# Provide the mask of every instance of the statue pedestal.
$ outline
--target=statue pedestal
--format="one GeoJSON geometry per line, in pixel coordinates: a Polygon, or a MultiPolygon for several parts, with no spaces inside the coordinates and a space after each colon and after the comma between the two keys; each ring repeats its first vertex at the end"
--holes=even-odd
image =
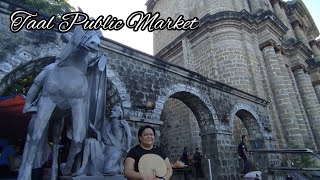
{"type": "Polygon", "coordinates": [[[115,175],[113,176],[80,176],[76,177],[68,176],[60,176],[60,179],[63,180],[128,180],[122,175],[115,175]]]}

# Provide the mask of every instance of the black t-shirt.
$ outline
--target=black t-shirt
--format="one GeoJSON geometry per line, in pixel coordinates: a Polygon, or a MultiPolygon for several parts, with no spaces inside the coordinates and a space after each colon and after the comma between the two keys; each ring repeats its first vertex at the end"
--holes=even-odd
{"type": "Polygon", "coordinates": [[[196,163],[200,164],[199,163],[201,164],[202,160],[202,156],[200,152],[195,152],[194,157],[193,155],[193,159],[196,163]]]}
{"type": "Polygon", "coordinates": [[[181,156],[180,160],[186,164],[184,165],[189,165],[188,153],[187,152],[183,152],[182,156],[181,156]]]}
{"type": "Polygon", "coordinates": [[[246,153],[248,151],[247,148],[246,144],[242,141],[238,146],[238,155],[241,157],[245,157],[245,155],[243,153],[243,149],[244,149],[246,153]]]}
{"type": "Polygon", "coordinates": [[[135,161],[134,167],[136,172],[139,172],[138,168],[138,164],[141,157],[146,154],[156,154],[163,158],[164,160],[168,157],[167,156],[160,147],[155,147],[150,150],[146,150],[141,147],[140,145],[137,145],[131,149],[130,150],[127,154],[127,157],[130,157],[134,159],[135,161]]]}

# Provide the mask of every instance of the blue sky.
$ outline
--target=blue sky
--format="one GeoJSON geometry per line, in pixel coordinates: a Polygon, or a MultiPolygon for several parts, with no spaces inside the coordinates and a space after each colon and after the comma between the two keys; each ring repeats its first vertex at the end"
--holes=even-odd
{"type": "Polygon", "coordinates": [[[305,4],[309,11],[309,12],[313,18],[314,21],[319,31],[320,25],[320,0],[303,0],[304,4],[305,4]]]}

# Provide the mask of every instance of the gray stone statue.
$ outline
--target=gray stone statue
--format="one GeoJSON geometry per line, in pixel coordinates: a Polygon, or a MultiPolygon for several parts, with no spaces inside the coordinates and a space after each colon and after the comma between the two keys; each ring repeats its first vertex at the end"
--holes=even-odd
{"type": "Polygon", "coordinates": [[[112,175],[117,174],[121,174],[123,171],[123,156],[129,151],[131,144],[131,131],[127,121],[122,119],[123,117],[123,112],[120,106],[115,106],[112,110],[110,118],[105,120],[103,126],[101,134],[91,123],[90,126],[91,128],[96,135],[97,138],[90,138],[86,139],[83,157],[82,165],[80,169],[73,176],[85,175],[89,175],[100,176],[104,174],[112,175]]]}
{"type": "MultiPolygon", "coordinates": [[[[21,166],[19,170],[18,180],[27,180],[31,179],[31,169],[33,168],[38,148],[47,129],[49,120],[56,120],[61,118],[53,118],[52,114],[56,109],[64,111],[67,110],[71,112],[72,116],[72,140],[67,162],[61,169],[64,174],[71,174],[71,170],[74,161],[74,157],[80,152],[88,127],[88,118],[92,121],[96,129],[103,128],[101,122],[104,117],[104,106],[106,87],[106,57],[101,56],[93,61],[89,52],[97,53],[100,45],[100,33],[96,31],[85,31],[80,27],[76,27],[69,42],[60,55],[56,56],[56,62],[43,70],[36,79],[34,85],[30,89],[28,93],[26,105],[24,111],[36,111],[29,125],[28,133],[21,166]],[[34,103],[29,103],[33,100],[39,90],[40,94],[34,103]]],[[[60,121],[58,124],[62,124],[60,121]]]]}

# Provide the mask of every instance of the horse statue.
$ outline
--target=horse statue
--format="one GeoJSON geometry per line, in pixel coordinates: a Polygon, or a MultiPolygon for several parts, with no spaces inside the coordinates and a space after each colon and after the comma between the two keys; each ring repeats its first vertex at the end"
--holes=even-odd
{"type": "MultiPolygon", "coordinates": [[[[60,140],[60,135],[62,130],[64,117],[60,111],[67,111],[71,112],[72,118],[72,130],[71,145],[68,156],[67,162],[61,166],[61,170],[64,175],[71,174],[71,170],[73,165],[75,156],[81,151],[83,142],[86,136],[88,125],[90,120],[97,129],[101,129],[104,117],[106,84],[106,57],[103,55],[96,58],[92,58],[92,53],[98,53],[101,33],[94,30],[85,31],[81,26],[75,28],[71,37],[67,45],[61,53],[56,58],[56,62],[46,67],[35,79],[33,87],[30,88],[27,97],[30,96],[29,100],[34,98],[37,90],[41,89],[39,96],[34,103],[30,104],[26,103],[26,109],[23,111],[36,111],[29,124],[28,132],[21,165],[19,172],[18,180],[27,180],[31,179],[31,171],[34,166],[38,147],[46,136],[48,127],[49,121],[53,124],[54,142],[57,145],[60,140]]],[[[54,147],[54,156],[57,156],[57,146],[54,147]]],[[[54,159],[55,172],[57,170],[57,161],[54,159]]],[[[56,179],[56,175],[52,175],[51,179],[56,179]]]]}

